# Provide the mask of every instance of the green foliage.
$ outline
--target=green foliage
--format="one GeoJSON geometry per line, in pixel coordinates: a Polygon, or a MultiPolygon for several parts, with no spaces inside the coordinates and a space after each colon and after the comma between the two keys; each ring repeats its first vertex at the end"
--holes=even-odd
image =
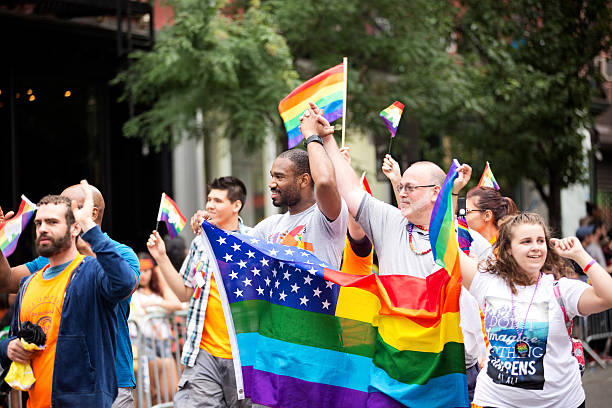
{"type": "Polygon", "coordinates": [[[281,121],[276,111],[277,103],[298,83],[296,74],[292,67],[292,58],[284,38],[278,34],[272,17],[258,6],[250,7],[245,12],[228,17],[223,11],[224,2],[196,0],[171,1],[175,14],[174,24],[159,31],[153,52],[137,51],[131,55],[133,62],[128,70],[121,73],[114,81],[125,85],[124,100],[132,96],[136,103],[151,107],[124,124],[125,136],[145,138],[156,150],[165,142],[179,142],[183,129],[190,135],[196,135],[196,110],[202,110],[204,117],[204,126],[210,128],[223,127],[226,136],[239,137],[250,147],[260,143],[270,125],[278,126],[281,121]]]}
{"type": "Polygon", "coordinates": [[[510,2],[464,0],[465,13],[460,20],[459,30],[461,38],[459,49],[471,74],[470,98],[465,101],[462,111],[469,120],[462,122],[461,127],[454,132],[454,143],[479,150],[480,164],[486,159],[495,164],[494,168],[511,184],[523,177],[533,180],[546,200],[544,186],[554,181],[560,189],[585,178],[586,172],[579,128],[588,128],[592,122],[589,112],[593,88],[589,81],[600,79],[591,62],[600,50],[608,49],[611,21],[608,1],[581,1],[517,0],[510,2]]]}
{"type": "Polygon", "coordinates": [[[429,158],[446,167],[449,153],[473,165],[476,180],[487,159],[491,164],[506,193],[523,177],[533,180],[548,205],[555,225],[560,215],[560,189],[584,178],[585,173],[580,129],[593,125],[589,110],[594,84],[602,80],[592,65],[594,55],[610,47],[612,21],[608,0],[479,0],[443,1],[419,0],[347,0],[339,1],[301,0],[236,0],[232,1],[174,0],[175,23],[159,32],[154,51],[133,53],[134,63],[115,80],[126,85],[125,98],[131,94],[137,103],[151,108],[125,124],[125,135],[145,137],[155,148],[170,140],[180,127],[193,134],[195,111],[202,110],[206,127],[224,129],[226,136],[239,137],[250,146],[259,144],[267,128],[278,129],[278,138],[285,138],[277,108],[278,102],[299,84],[297,70],[302,81],[340,62],[343,56],[349,57],[347,137],[354,128],[374,134],[379,145],[386,145],[389,135],[377,114],[396,99],[406,104],[394,150],[408,159],[429,158]],[[449,147],[441,142],[448,135],[449,147]]]}
{"type": "MultiPolygon", "coordinates": [[[[305,69],[299,64],[301,78],[307,78],[326,68],[340,63],[343,56],[348,56],[349,62],[347,136],[350,137],[350,130],[358,128],[374,133],[383,145],[387,143],[389,134],[377,114],[397,99],[405,104],[404,121],[417,119],[429,125],[436,121],[443,121],[464,98],[466,82],[456,58],[447,52],[453,30],[453,20],[454,10],[450,3],[426,0],[382,0],[374,1],[348,0],[332,2],[312,0],[270,0],[264,4],[275,14],[279,25],[295,57],[300,60],[305,59],[311,64],[305,69]]],[[[439,139],[439,125],[425,128],[425,138],[439,139]]],[[[406,145],[407,138],[398,137],[394,143],[398,150],[419,148],[406,145]]]]}

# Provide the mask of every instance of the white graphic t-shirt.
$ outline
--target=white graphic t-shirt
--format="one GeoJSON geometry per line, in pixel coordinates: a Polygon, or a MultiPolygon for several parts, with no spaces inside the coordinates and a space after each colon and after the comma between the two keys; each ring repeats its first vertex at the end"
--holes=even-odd
{"type": "MultiPolygon", "coordinates": [[[[474,399],[474,403],[481,406],[510,407],[559,407],[576,408],[584,401],[585,396],[576,359],[571,354],[571,346],[561,309],[555,298],[553,290],[554,277],[549,274],[542,275],[534,296],[535,284],[527,287],[517,286],[518,293],[512,297],[510,289],[502,279],[494,275],[481,272],[473,280],[470,291],[485,312],[485,327],[490,344],[487,365],[478,376],[474,399]],[[533,302],[529,305],[533,295],[533,302]]],[[[589,286],[582,281],[563,278],[559,282],[559,288],[570,319],[578,314],[578,299],[589,286]]]]}

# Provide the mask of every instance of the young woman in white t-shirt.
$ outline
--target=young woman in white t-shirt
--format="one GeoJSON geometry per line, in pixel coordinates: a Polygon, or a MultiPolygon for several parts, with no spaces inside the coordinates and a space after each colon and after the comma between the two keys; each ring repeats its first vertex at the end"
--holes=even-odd
{"type": "Polygon", "coordinates": [[[491,346],[488,353],[486,367],[479,373],[473,404],[484,407],[533,407],[578,408],[586,405],[577,361],[572,354],[572,344],[565,325],[564,314],[553,290],[556,280],[566,313],[570,319],[577,315],[586,316],[612,308],[612,279],[601,266],[594,262],[575,237],[560,239],[551,239],[543,219],[537,214],[522,213],[506,217],[501,223],[498,238],[495,244],[496,258],[479,267],[476,261],[460,252],[463,283],[478,301],[485,313],[485,326],[491,346]],[[572,269],[563,258],[571,259],[581,266],[592,282],[592,287],[581,281],[565,278],[572,269]]]}

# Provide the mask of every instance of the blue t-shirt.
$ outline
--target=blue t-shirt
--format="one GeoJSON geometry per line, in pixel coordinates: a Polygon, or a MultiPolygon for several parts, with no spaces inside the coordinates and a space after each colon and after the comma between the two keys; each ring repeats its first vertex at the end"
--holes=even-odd
{"type": "MultiPolygon", "coordinates": [[[[133,365],[133,359],[131,343],[129,334],[128,321],[130,310],[130,306],[131,296],[119,302],[116,309],[117,331],[117,346],[115,364],[118,388],[136,387],[133,365]]],[[[115,245],[115,248],[119,254],[129,265],[138,278],[139,276],[139,261],[134,251],[129,247],[112,240],[107,234],[103,234],[115,245]]],[[[48,259],[43,257],[39,257],[34,260],[25,264],[29,271],[33,273],[40,270],[48,264],[48,259]]]]}

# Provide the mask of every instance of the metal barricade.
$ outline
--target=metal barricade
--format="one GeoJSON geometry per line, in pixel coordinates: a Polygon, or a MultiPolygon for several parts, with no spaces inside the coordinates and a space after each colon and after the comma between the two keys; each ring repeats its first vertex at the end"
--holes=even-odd
{"type": "Polygon", "coordinates": [[[185,331],[186,311],[181,311],[170,314],[164,313],[154,313],[148,314],[137,322],[133,318],[129,320],[131,338],[134,356],[134,366],[136,377],[136,407],[141,408],[159,408],[172,407],[174,394],[176,393],[178,380],[182,371],[180,359],[182,348],[182,341],[185,331]],[[157,336],[151,336],[153,331],[157,336]]]}
{"type": "Polygon", "coordinates": [[[583,344],[583,348],[601,367],[605,368],[607,363],[589,346],[588,342],[594,340],[607,339],[612,338],[612,309],[610,309],[605,311],[585,317],[576,317],[574,320],[574,327],[573,336],[581,339],[583,344]]]}

